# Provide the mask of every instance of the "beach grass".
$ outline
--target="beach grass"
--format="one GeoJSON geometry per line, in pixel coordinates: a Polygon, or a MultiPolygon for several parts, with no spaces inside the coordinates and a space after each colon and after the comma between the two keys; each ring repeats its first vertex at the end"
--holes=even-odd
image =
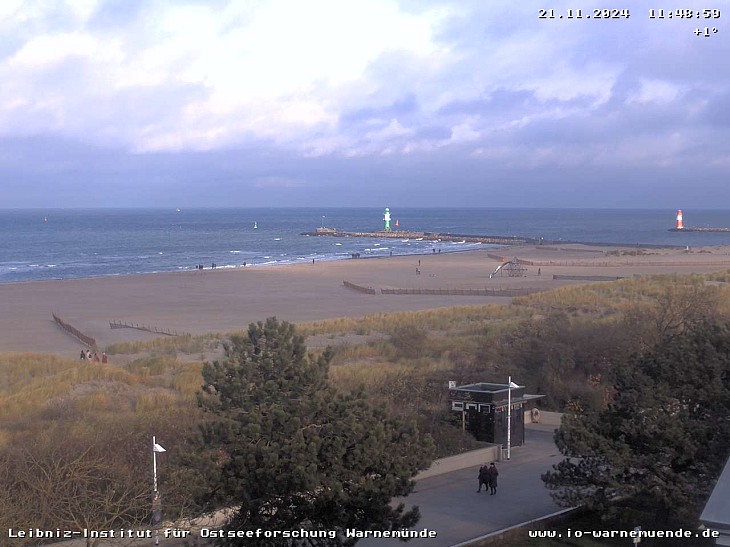
{"type": "Polygon", "coordinates": [[[174,355],[175,353],[196,354],[217,348],[221,340],[225,338],[225,334],[213,333],[194,336],[190,334],[186,334],[178,336],[165,336],[145,341],[122,342],[111,344],[104,349],[109,355],[119,354],[128,354],[147,353],[152,352],[160,354],[174,355]]]}
{"type": "Polygon", "coordinates": [[[0,443],[6,445],[27,432],[53,428],[64,422],[96,422],[104,417],[131,420],[133,415],[150,416],[158,412],[175,413],[197,413],[195,393],[202,383],[200,362],[186,363],[169,356],[152,356],[146,359],[139,359],[124,367],[96,364],[44,354],[1,354],[0,359],[0,443]]]}
{"type": "MultiPolygon", "coordinates": [[[[545,404],[558,411],[565,405],[602,404],[605,398],[611,362],[654,342],[659,328],[670,326],[676,306],[684,314],[711,313],[714,318],[730,317],[730,284],[724,283],[725,274],[637,277],[609,282],[574,285],[514,299],[511,306],[488,305],[371,315],[298,324],[298,334],[338,338],[328,379],[338,391],[346,392],[364,388],[372,400],[386,405],[391,411],[415,418],[426,432],[449,435],[443,428],[447,380],[463,383],[490,380],[512,374],[532,389],[549,391],[545,404]],[[347,336],[369,334],[370,338],[349,340],[347,336]],[[623,350],[613,355],[602,355],[607,351],[616,351],[611,344],[623,350]]],[[[151,341],[117,344],[109,349],[120,355],[127,351],[133,358],[123,365],[102,365],[46,354],[0,354],[0,442],[11,443],[25,430],[49,427],[48,419],[96,420],[102,417],[124,420],[150,419],[161,413],[180,416],[187,424],[197,412],[195,397],[202,384],[201,364],[212,355],[220,357],[220,345],[230,334],[211,334],[199,336],[162,337],[151,341]]],[[[453,449],[438,440],[443,454],[453,449]]]]}

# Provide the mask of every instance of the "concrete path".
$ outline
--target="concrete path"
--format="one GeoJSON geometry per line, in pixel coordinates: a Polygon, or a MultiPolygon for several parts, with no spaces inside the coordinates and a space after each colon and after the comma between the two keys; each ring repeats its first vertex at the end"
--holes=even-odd
{"type": "MultiPolygon", "coordinates": [[[[406,544],[397,539],[373,538],[359,540],[358,546],[369,547],[442,547],[453,546],[481,536],[554,513],[561,509],[550,497],[539,477],[562,458],[553,441],[555,425],[527,423],[526,428],[526,445],[511,450],[511,460],[497,463],[500,474],[497,495],[491,496],[483,488],[481,493],[476,493],[478,483],[477,476],[480,465],[489,461],[478,463],[472,456],[486,454],[486,450],[469,454],[466,462],[473,460],[470,466],[430,476],[417,481],[415,492],[402,500],[408,508],[416,504],[420,509],[422,518],[414,530],[428,530],[436,533],[436,537],[429,539],[414,538],[406,544]]],[[[191,531],[186,541],[160,535],[159,544],[164,547],[181,547],[185,545],[208,545],[200,540],[198,531],[191,531]]],[[[100,541],[99,546],[109,545],[131,547],[154,545],[156,541],[152,538],[120,541],[100,541]]],[[[56,544],[60,547],[85,547],[86,542],[81,538],[56,544]]],[[[139,533],[153,533],[145,530],[139,533]]]]}
{"type": "MultiPolygon", "coordinates": [[[[499,471],[499,485],[496,496],[484,492],[476,494],[478,466],[459,470],[417,481],[415,492],[402,500],[408,507],[418,505],[421,512],[421,519],[415,530],[427,529],[436,532],[437,536],[431,539],[414,538],[406,544],[413,547],[442,547],[454,545],[531,520],[557,512],[561,509],[551,498],[539,477],[562,458],[553,441],[553,426],[537,424],[526,424],[526,445],[511,450],[511,460],[497,463],[499,471]]],[[[401,547],[405,545],[397,539],[373,538],[361,540],[357,546],[370,547],[401,547]]]]}

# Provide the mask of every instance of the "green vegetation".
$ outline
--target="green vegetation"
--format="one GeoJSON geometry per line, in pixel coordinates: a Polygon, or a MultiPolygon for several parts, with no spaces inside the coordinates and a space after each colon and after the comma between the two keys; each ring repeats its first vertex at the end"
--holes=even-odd
{"type": "MultiPolygon", "coordinates": [[[[311,349],[315,359],[326,358],[329,364],[328,385],[343,397],[363,393],[369,404],[396,418],[416,422],[419,432],[432,436],[438,457],[480,446],[473,438],[465,437],[448,404],[447,382],[505,381],[509,374],[532,393],[544,393],[543,408],[580,414],[605,411],[616,395],[617,372],[666,338],[704,324],[722,324],[730,319],[730,272],[703,276],[660,276],[574,286],[514,299],[511,306],[489,305],[342,319],[298,325],[297,334],[328,339],[335,345],[331,355],[322,348],[311,349]]],[[[113,357],[107,366],[46,355],[0,353],[0,471],[0,487],[0,527],[39,526],[54,528],[75,525],[50,510],[40,517],[29,493],[36,485],[16,482],[33,476],[29,451],[37,455],[38,464],[75,469],[84,477],[98,457],[113,462],[118,474],[100,478],[100,484],[79,482],[76,490],[88,493],[120,480],[128,502],[125,511],[106,509],[107,521],[115,515],[131,524],[150,515],[137,509],[136,484],[124,481],[133,476],[146,476],[151,457],[147,448],[154,434],[167,450],[160,478],[166,519],[190,514],[201,508],[193,503],[206,490],[203,474],[190,471],[175,455],[193,451],[192,436],[211,415],[200,410],[195,396],[203,384],[203,363],[223,358],[222,343],[242,333],[161,338],[147,343],[118,344],[105,349],[113,357]],[[63,439],[64,451],[57,450],[58,439],[63,439]],[[86,453],[83,467],[76,458],[86,453]]]]}
{"type": "Polygon", "coordinates": [[[566,458],[542,478],[558,502],[567,507],[582,506],[609,514],[616,512],[661,527],[670,522],[682,522],[691,526],[696,520],[714,485],[708,478],[719,476],[730,449],[730,328],[698,323],[681,333],[667,336],[650,352],[633,358],[613,368],[614,388],[610,404],[603,410],[590,409],[566,416],[556,438],[558,446],[566,458]]]}
{"type": "MultiPolygon", "coordinates": [[[[251,324],[246,336],[233,337],[222,360],[206,364],[203,370],[204,387],[199,394],[200,405],[213,415],[203,429],[195,455],[190,457],[190,464],[205,475],[212,507],[238,507],[225,529],[254,532],[259,528],[285,530],[341,530],[348,528],[387,530],[413,526],[418,520],[418,509],[405,510],[404,506],[390,507],[390,499],[412,492],[414,474],[430,465],[432,448],[429,438],[420,437],[415,426],[401,419],[395,419],[368,404],[362,392],[339,396],[326,381],[331,354],[327,350],[317,358],[307,353],[301,336],[295,335],[293,325],[270,318],[265,323],[251,324]]],[[[309,543],[324,546],[353,545],[356,540],[339,537],[325,537],[309,543]]],[[[272,545],[271,539],[250,537],[246,545],[272,545]]],[[[218,541],[222,545],[239,545],[240,538],[218,541]]]]}

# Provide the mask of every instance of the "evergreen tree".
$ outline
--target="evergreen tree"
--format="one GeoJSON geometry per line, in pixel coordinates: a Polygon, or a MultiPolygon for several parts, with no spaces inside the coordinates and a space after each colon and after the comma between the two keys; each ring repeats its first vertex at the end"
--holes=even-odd
{"type": "Polygon", "coordinates": [[[584,505],[607,514],[618,512],[636,519],[652,515],[656,524],[670,520],[695,523],[730,452],[730,327],[704,324],[666,338],[649,353],[634,358],[616,368],[613,399],[606,410],[565,416],[556,436],[557,445],[566,458],[542,477],[546,486],[553,490],[553,497],[564,506],[584,505]]]}
{"type": "Polygon", "coordinates": [[[362,530],[385,530],[413,526],[419,518],[418,508],[390,507],[393,496],[404,496],[412,491],[414,475],[429,464],[432,450],[431,439],[420,437],[415,426],[392,418],[367,404],[362,393],[338,396],[327,383],[328,368],[332,355],[329,349],[317,358],[307,353],[302,337],[295,334],[293,325],[270,318],[264,323],[250,324],[247,336],[233,337],[225,349],[225,359],[204,365],[204,385],[199,397],[199,403],[213,415],[202,429],[203,448],[198,459],[211,487],[210,501],[217,506],[238,507],[224,531],[339,531],[336,538],[273,538],[221,539],[219,543],[225,545],[306,545],[329,546],[352,545],[357,541],[345,538],[341,531],[347,528],[362,530]]]}

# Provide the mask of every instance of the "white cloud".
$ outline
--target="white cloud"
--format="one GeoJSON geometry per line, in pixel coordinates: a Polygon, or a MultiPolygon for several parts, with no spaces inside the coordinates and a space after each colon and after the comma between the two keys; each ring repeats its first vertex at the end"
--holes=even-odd
{"type": "Polygon", "coordinates": [[[680,94],[680,87],[669,82],[649,79],[642,79],[640,89],[636,92],[631,94],[626,101],[629,103],[652,103],[665,104],[670,103],[677,99],[680,94]]]}
{"type": "Polygon", "coordinates": [[[5,0],[2,2],[0,2],[0,20],[18,16],[18,12],[20,11],[24,4],[24,0],[5,0]]]}
{"type": "Polygon", "coordinates": [[[65,0],[64,3],[69,9],[77,21],[81,23],[85,23],[99,6],[99,2],[96,0],[65,0]]]}
{"type": "MultiPolygon", "coordinates": [[[[433,37],[433,27],[443,15],[444,11],[415,15],[400,10],[396,1],[385,0],[363,3],[320,0],[305,3],[280,0],[253,3],[231,2],[221,8],[206,3],[186,4],[163,2],[146,5],[138,18],[119,27],[107,25],[100,29],[86,24],[93,16],[96,3],[90,0],[69,0],[62,10],[67,16],[61,32],[57,13],[41,5],[23,6],[24,18],[45,16],[42,33],[31,35],[14,54],[0,62],[0,78],[14,83],[0,94],[3,103],[16,109],[46,110],[48,118],[56,121],[46,129],[71,133],[83,131],[83,139],[108,138],[118,128],[113,140],[136,150],[203,149],[230,145],[239,137],[270,139],[279,143],[305,142],[324,127],[333,130],[342,107],[340,89],[357,87],[360,97],[369,90],[363,74],[384,52],[401,51],[425,59],[439,48],[433,37]],[[136,94],[139,101],[151,99],[158,86],[167,97],[156,97],[157,119],[151,119],[148,105],[129,105],[119,113],[126,118],[114,124],[112,106],[117,100],[124,101],[136,94]]],[[[5,131],[12,131],[12,120],[5,119],[5,131]]]]}
{"type": "Polygon", "coordinates": [[[22,70],[43,69],[49,65],[53,65],[72,57],[85,57],[90,58],[100,52],[96,49],[99,45],[96,39],[90,35],[77,32],[43,35],[29,41],[14,55],[7,62],[8,68],[22,70]]]}
{"type": "MultiPolygon", "coordinates": [[[[249,146],[284,148],[308,157],[417,154],[452,148],[482,159],[518,160],[532,150],[538,163],[562,165],[561,155],[585,163],[605,161],[590,146],[614,151],[614,161],[658,162],[663,148],[679,155],[692,147],[691,139],[673,137],[690,118],[700,120],[709,102],[706,89],[720,95],[727,87],[726,75],[715,72],[713,80],[684,79],[688,62],[672,71],[671,63],[656,61],[660,40],[646,39],[646,51],[616,42],[617,32],[631,23],[654,38],[660,26],[635,14],[628,21],[546,21],[537,19],[538,4],[505,1],[413,4],[407,9],[396,0],[374,0],[370,2],[270,0],[217,2],[160,0],[140,3],[117,20],[107,14],[102,25],[95,19],[106,6],[93,0],[2,2],[0,17],[7,43],[0,61],[0,135],[58,133],[92,143],[119,146],[137,152],[208,150],[249,146]],[[672,108],[692,91],[691,115],[670,120],[654,132],[634,131],[645,106],[672,108]],[[611,148],[611,143],[620,139],[632,144],[611,148]],[[612,121],[607,131],[596,130],[608,120],[612,121]]],[[[681,59],[696,59],[692,49],[702,42],[706,57],[724,47],[719,40],[699,42],[690,36],[681,59]]]]}
{"type": "Polygon", "coordinates": [[[480,136],[480,132],[473,129],[470,122],[466,122],[452,127],[450,141],[456,143],[472,141],[478,140],[480,136]]]}
{"type": "Polygon", "coordinates": [[[527,88],[533,90],[539,99],[545,101],[556,99],[563,101],[568,101],[578,98],[589,98],[592,104],[597,105],[605,102],[609,99],[612,87],[621,71],[619,66],[602,63],[594,63],[581,67],[571,67],[564,63],[555,63],[549,76],[545,76],[528,83],[527,88]]]}

